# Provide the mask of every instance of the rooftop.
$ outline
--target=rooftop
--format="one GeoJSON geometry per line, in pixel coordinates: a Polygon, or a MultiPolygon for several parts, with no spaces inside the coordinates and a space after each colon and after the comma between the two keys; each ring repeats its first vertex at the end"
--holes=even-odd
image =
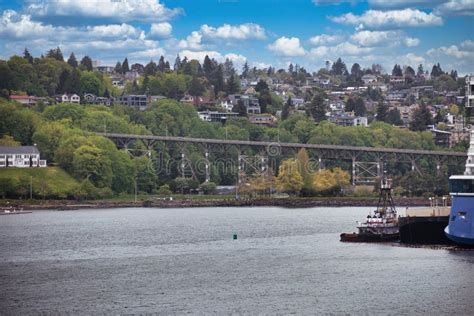
{"type": "Polygon", "coordinates": [[[38,154],[40,153],[36,146],[0,146],[0,154],[38,154]]]}

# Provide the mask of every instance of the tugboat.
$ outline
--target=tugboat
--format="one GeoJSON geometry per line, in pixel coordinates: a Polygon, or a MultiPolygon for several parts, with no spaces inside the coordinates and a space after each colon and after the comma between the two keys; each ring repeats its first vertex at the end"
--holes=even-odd
{"type": "Polygon", "coordinates": [[[471,130],[470,135],[470,147],[468,151],[468,157],[466,162],[464,175],[454,175],[449,178],[450,190],[450,194],[452,198],[450,217],[448,226],[444,230],[447,237],[456,243],[465,246],[474,246],[474,130],[471,130]]]}
{"type": "Polygon", "coordinates": [[[397,213],[391,193],[392,185],[392,179],[384,176],[381,181],[380,191],[377,209],[375,210],[373,215],[369,214],[364,222],[357,222],[358,233],[342,233],[340,236],[342,242],[381,242],[397,240],[399,239],[399,231],[397,213]]]}

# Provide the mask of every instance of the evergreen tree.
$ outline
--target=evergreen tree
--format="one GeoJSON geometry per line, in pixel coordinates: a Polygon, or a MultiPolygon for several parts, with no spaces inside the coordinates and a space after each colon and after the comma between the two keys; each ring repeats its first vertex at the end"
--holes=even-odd
{"type": "Polygon", "coordinates": [[[454,80],[457,80],[458,74],[456,70],[451,70],[450,75],[454,80]]]}
{"type": "Polygon", "coordinates": [[[288,69],[288,73],[291,75],[293,75],[294,71],[294,67],[292,63],[290,63],[288,69]]]}
{"type": "Polygon", "coordinates": [[[259,94],[259,95],[258,99],[262,114],[263,113],[267,113],[268,109],[268,106],[272,104],[272,98],[269,90],[267,88],[266,90],[262,90],[259,94]]]}
{"type": "Polygon", "coordinates": [[[341,58],[338,58],[334,64],[332,65],[331,72],[334,75],[347,75],[348,72],[345,64],[342,60],[341,58]]]}
{"type": "Polygon", "coordinates": [[[249,70],[248,62],[246,61],[243,66],[242,71],[242,78],[247,78],[249,70]]]}
{"type": "Polygon", "coordinates": [[[213,61],[212,62],[208,55],[206,55],[204,59],[203,66],[204,74],[209,81],[212,81],[212,76],[214,72],[215,69],[213,61]]]}
{"type": "Polygon", "coordinates": [[[290,114],[290,110],[292,106],[292,100],[290,96],[287,101],[284,105],[281,114],[281,118],[282,120],[286,120],[289,116],[290,114]]]}
{"type": "Polygon", "coordinates": [[[67,61],[67,62],[71,67],[76,68],[78,65],[77,59],[76,58],[73,52],[72,52],[69,57],[67,61]]]}
{"type": "Polygon", "coordinates": [[[130,71],[128,60],[127,56],[122,63],[122,73],[125,74],[130,71]]]}
{"type": "Polygon", "coordinates": [[[376,119],[379,121],[386,121],[389,109],[388,105],[381,101],[381,102],[378,103],[376,111],[376,119]]]}
{"type": "Polygon", "coordinates": [[[228,80],[227,81],[226,90],[227,94],[234,94],[239,92],[240,88],[240,84],[238,81],[238,79],[234,69],[232,69],[228,80]]]}
{"type": "Polygon", "coordinates": [[[418,68],[417,69],[417,76],[422,76],[424,73],[424,69],[422,64],[419,64],[418,68]]]}
{"type": "Polygon", "coordinates": [[[322,93],[318,93],[312,98],[308,111],[309,113],[316,123],[318,123],[324,120],[326,120],[326,112],[325,99],[325,95],[322,93]]]}
{"type": "Polygon", "coordinates": [[[395,64],[392,70],[392,76],[399,76],[399,77],[403,76],[403,73],[400,65],[396,64],[395,64]]]}
{"type": "Polygon", "coordinates": [[[440,64],[438,63],[434,65],[433,65],[431,73],[431,77],[435,78],[445,73],[443,71],[441,68],[440,64]]]}
{"type": "Polygon", "coordinates": [[[76,68],[73,68],[73,69],[69,77],[69,79],[66,90],[67,93],[72,93],[79,94],[81,89],[80,75],[80,71],[76,68]]]}
{"type": "Polygon", "coordinates": [[[161,56],[158,63],[157,68],[158,71],[163,72],[165,71],[166,67],[164,56],[161,56]]]}
{"type": "Polygon", "coordinates": [[[110,98],[110,94],[108,88],[105,88],[105,90],[103,96],[106,98],[110,98]]]}
{"type": "Polygon", "coordinates": [[[144,74],[147,76],[152,76],[156,74],[157,70],[157,64],[152,61],[151,61],[145,66],[144,70],[144,74]]]}
{"type": "Polygon", "coordinates": [[[224,76],[228,78],[229,76],[230,78],[231,74],[235,73],[235,71],[232,60],[231,60],[228,58],[227,57],[224,63],[223,68],[224,76]]]}
{"type": "Polygon", "coordinates": [[[213,79],[212,82],[214,86],[215,95],[217,95],[219,91],[224,91],[224,85],[223,68],[222,64],[219,64],[216,68],[213,74],[212,79],[213,79]]]}
{"type": "Polygon", "coordinates": [[[171,70],[170,64],[167,60],[165,63],[165,70],[171,70]]]}
{"type": "Polygon", "coordinates": [[[412,120],[410,123],[410,130],[415,131],[424,131],[426,130],[428,125],[432,125],[433,123],[433,119],[431,114],[429,110],[423,101],[420,106],[413,112],[412,120]]]}
{"type": "Polygon", "coordinates": [[[32,64],[33,62],[33,57],[29,52],[27,48],[25,48],[23,58],[25,58],[28,62],[28,63],[32,64]]]}
{"type": "Polygon", "coordinates": [[[175,60],[174,67],[174,71],[179,72],[181,71],[182,63],[181,64],[181,59],[179,55],[180,54],[178,54],[175,60]]]}
{"type": "Polygon", "coordinates": [[[114,71],[115,73],[122,74],[122,66],[120,62],[121,61],[118,61],[115,66],[114,71]]]}
{"type": "Polygon", "coordinates": [[[234,105],[232,109],[232,112],[238,113],[238,115],[243,117],[247,116],[247,110],[242,100],[240,98],[237,103],[237,104],[234,105]]]}
{"type": "Polygon", "coordinates": [[[358,63],[354,63],[351,68],[351,76],[353,76],[356,80],[360,79],[361,76],[362,78],[362,71],[360,65],[358,63]]]}
{"type": "Polygon", "coordinates": [[[355,105],[354,112],[356,116],[364,116],[366,113],[366,108],[365,103],[363,99],[364,98],[358,97],[355,100],[355,105]]]}
{"type": "Polygon", "coordinates": [[[403,121],[402,121],[400,112],[398,109],[394,108],[395,109],[391,109],[387,114],[386,122],[393,125],[399,126],[403,125],[403,121]]]}
{"type": "Polygon", "coordinates": [[[149,77],[145,75],[144,78],[143,83],[142,81],[141,93],[147,95],[149,94],[149,77]]]}
{"type": "Polygon", "coordinates": [[[198,76],[193,76],[193,77],[189,85],[188,93],[193,96],[200,96],[204,93],[205,89],[201,82],[197,77],[198,76]]]}
{"type": "Polygon", "coordinates": [[[255,88],[256,93],[257,92],[260,92],[266,90],[270,89],[269,88],[268,85],[265,80],[260,79],[255,88]]]}
{"type": "Polygon", "coordinates": [[[413,78],[415,77],[415,73],[414,69],[410,66],[407,66],[405,69],[404,74],[405,72],[405,77],[413,78]]]}
{"type": "Polygon", "coordinates": [[[86,55],[86,56],[83,57],[80,63],[80,64],[84,69],[88,71],[92,71],[93,69],[92,61],[90,57],[86,55]]]}
{"type": "Polygon", "coordinates": [[[63,55],[60,48],[58,47],[55,49],[50,49],[47,54],[47,57],[52,58],[53,58],[60,61],[64,61],[63,55]]]}
{"type": "Polygon", "coordinates": [[[69,83],[70,72],[66,69],[64,69],[61,73],[59,79],[58,85],[56,89],[56,94],[62,94],[66,92],[67,92],[67,90],[69,83]]]}

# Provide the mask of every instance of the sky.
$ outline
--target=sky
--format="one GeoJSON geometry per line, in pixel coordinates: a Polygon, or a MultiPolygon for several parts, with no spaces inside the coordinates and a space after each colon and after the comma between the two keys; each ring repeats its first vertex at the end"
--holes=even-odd
{"type": "Polygon", "coordinates": [[[163,55],[172,65],[178,54],[183,58],[203,60],[206,54],[219,61],[230,58],[238,70],[247,61],[250,66],[285,68],[291,63],[298,64],[311,72],[325,66],[326,61],[334,62],[339,56],[350,67],[355,61],[366,68],[377,62],[389,73],[394,64],[410,65],[415,69],[421,62],[428,71],[438,61],[446,72],[455,68],[459,74],[474,73],[474,0],[389,0],[348,1],[326,0],[102,0],[0,0],[0,59],[7,59],[14,54],[21,55],[26,47],[35,57],[44,54],[51,48],[60,47],[66,59],[72,51],[79,58],[87,54],[101,65],[113,65],[127,57],[130,63],[156,61],[163,55]]]}

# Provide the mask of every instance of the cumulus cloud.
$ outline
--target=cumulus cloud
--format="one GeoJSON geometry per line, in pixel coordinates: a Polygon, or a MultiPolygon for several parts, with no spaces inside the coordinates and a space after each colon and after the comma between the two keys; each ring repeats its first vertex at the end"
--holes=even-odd
{"type": "Polygon", "coordinates": [[[172,26],[170,23],[166,22],[161,22],[163,23],[152,23],[150,27],[150,31],[147,36],[151,38],[166,38],[170,36],[172,31],[172,26]]]}
{"type": "Polygon", "coordinates": [[[245,23],[247,24],[233,25],[225,24],[219,27],[213,27],[206,24],[202,25],[200,29],[201,34],[205,37],[212,38],[229,39],[236,40],[259,39],[266,39],[266,33],[264,28],[257,24],[251,23],[245,23]]]}
{"type": "Polygon", "coordinates": [[[324,45],[333,44],[341,42],[344,38],[343,36],[339,35],[334,35],[322,34],[310,38],[309,41],[312,45],[324,45]]]}
{"type": "Polygon", "coordinates": [[[170,9],[166,7],[157,0],[89,0],[85,1],[69,0],[63,0],[59,1],[44,1],[40,2],[34,1],[30,1],[26,8],[27,12],[33,16],[42,17],[70,17],[75,18],[80,17],[109,19],[123,21],[147,21],[151,22],[158,21],[167,20],[181,13],[183,9],[170,9]]]}
{"type": "Polygon", "coordinates": [[[390,8],[411,7],[427,7],[425,8],[431,7],[440,3],[445,2],[442,0],[393,0],[389,1],[385,0],[368,0],[369,5],[374,6],[372,7],[390,8]]]}
{"type": "Polygon", "coordinates": [[[210,57],[209,58],[217,60],[219,62],[223,62],[227,59],[231,60],[236,68],[240,68],[247,60],[245,56],[238,54],[232,53],[224,54],[224,55],[217,51],[198,51],[184,50],[179,52],[181,58],[187,57],[188,61],[189,60],[195,59],[201,62],[203,62],[206,55],[210,57]]]}
{"type": "Polygon", "coordinates": [[[474,47],[474,41],[468,40],[463,42],[458,45],[444,46],[434,49],[430,49],[427,53],[429,56],[434,57],[446,56],[453,57],[459,59],[467,59],[474,60],[474,54],[471,52],[474,47]]]}
{"type": "Polygon", "coordinates": [[[290,38],[284,37],[279,37],[273,44],[268,45],[268,49],[277,54],[283,56],[301,56],[305,54],[305,49],[301,46],[299,38],[295,37],[290,38]]]}
{"type": "Polygon", "coordinates": [[[335,46],[320,46],[316,48],[310,49],[309,56],[318,58],[323,57],[333,58],[336,56],[359,56],[369,54],[375,49],[371,47],[361,47],[348,42],[344,42],[335,46]]]}
{"type": "Polygon", "coordinates": [[[474,15],[474,0],[450,0],[440,5],[435,8],[434,12],[439,15],[465,15],[470,16],[474,15]]]}
{"type": "Polygon", "coordinates": [[[409,9],[387,11],[371,10],[366,11],[363,15],[355,15],[352,13],[348,13],[343,15],[330,18],[333,22],[350,25],[356,25],[359,29],[368,28],[412,27],[436,26],[444,24],[442,18],[432,13],[428,13],[415,9],[409,9]]]}
{"type": "Polygon", "coordinates": [[[408,47],[413,47],[418,45],[420,41],[416,38],[412,38],[407,36],[401,31],[374,31],[364,30],[356,33],[351,36],[351,40],[363,46],[376,46],[397,45],[402,44],[408,47]]]}
{"type": "Polygon", "coordinates": [[[198,50],[203,48],[203,45],[201,44],[202,36],[199,32],[195,31],[194,31],[189,35],[188,35],[186,39],[180,40],[178,44],[178,47],[182,49],[193,49],[198,50]]]}

